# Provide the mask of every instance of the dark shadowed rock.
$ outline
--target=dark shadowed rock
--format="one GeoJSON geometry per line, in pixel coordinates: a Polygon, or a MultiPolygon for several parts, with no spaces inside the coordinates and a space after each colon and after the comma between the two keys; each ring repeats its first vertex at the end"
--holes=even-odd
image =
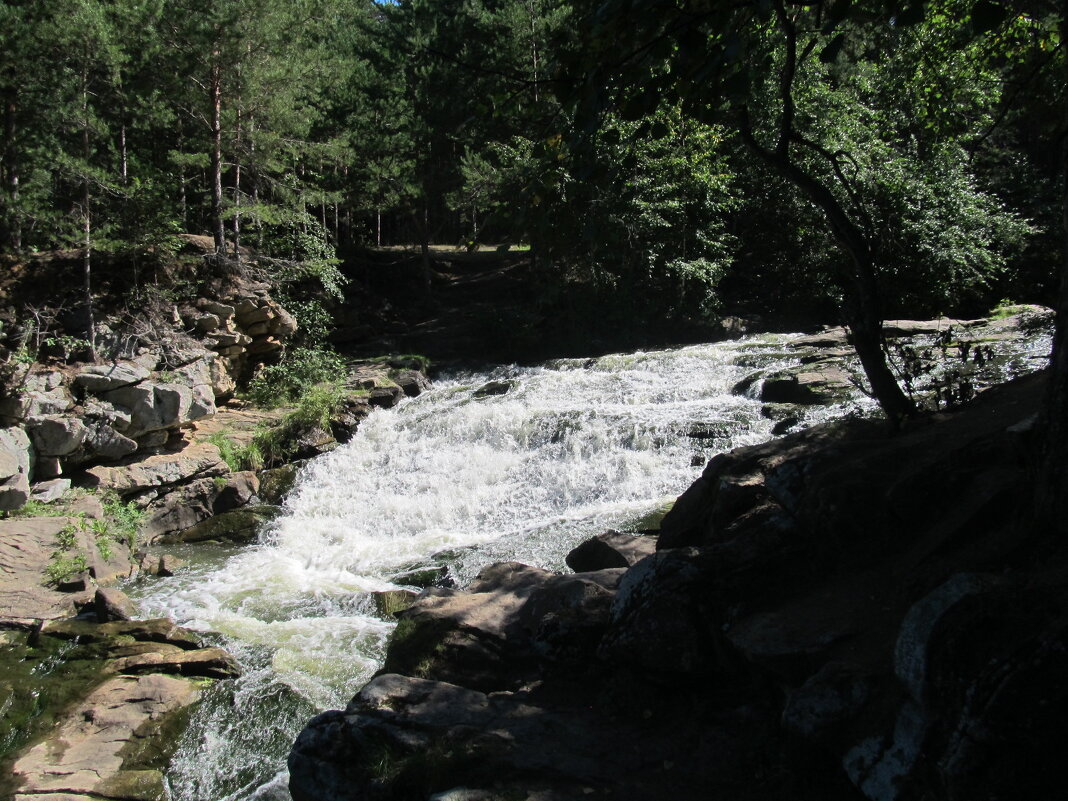
{"type": "Polygon", "coordinates": [[[474,396],[478,398],[505,395],[517,384],[514,380],[496,380],[488,382],[480,387],[475,391],[474,396]]]}
{"type": "Polygon", "coordinates": [[[566,564],[577,573],[612,568],[624,568],[632,565],[656,551],[656,539],[651,537],[637,536],[616,531],[609,531],[592,538],[579,545],[566,556],[566,564]]]}
{"type": "Polygon", "coordinates": [[[431,388],[429,380],[420,372],[416,370],[397,370],[392,379],[407,397],[414,397],[419,395],[431,388]]]}
{"type": "Polygon", "coordinates": [[[244,507],[215,515],[200,523],[174,534],[161,537],[159,542],[166,544],[182,542],[186,543],[216,541],[244,544],[255,541],[263,527],[278,516],[282,512],[278,507],[272,506],[257,505],[244,507]]]}

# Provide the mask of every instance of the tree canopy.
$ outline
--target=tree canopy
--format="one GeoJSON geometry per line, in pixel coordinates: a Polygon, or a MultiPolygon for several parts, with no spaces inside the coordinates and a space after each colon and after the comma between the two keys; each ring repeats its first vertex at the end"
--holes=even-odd
{"type": "Polygon", "coordinates": [[[0,6],[0,92],[4,117],[0,167],[0,245],[10,253],[78,247],[86,254],[86,294],[93,251],[173,247],[176,232],[207,233],[222,256],[250,243],[269,256],[327,258],[368,246],[409,243],[423,247],[423,291],[430,292],[429,246],[527,245],[543,291],[529,302],[556,316],[595,298],[612,324],[664,319],[682,326],[726,310],[848,322],[874,392],[893,419],[914,412],[881,345],[880,320],[889,315],[975,314],[1002,300],[1053,302],[1063,253],[1065,62],[1063,9],[1038,0],[1013,5],[992,0],[816,0],[670,0],[448,0],[350,1],[202,0],[9,0],[0,6]]]}

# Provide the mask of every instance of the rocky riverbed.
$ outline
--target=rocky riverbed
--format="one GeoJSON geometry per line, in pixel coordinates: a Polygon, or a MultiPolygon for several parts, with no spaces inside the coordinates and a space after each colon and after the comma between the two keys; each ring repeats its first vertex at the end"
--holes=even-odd
{"type": "Polygon", "coordinates": [[[1039,374],[987,391],[961,409],[920,421],[896,437],[872,419],[835,422],[715,457],[664,519],[658,539],[608,537],[586,544],[571,556],[580,572],[562,576],[516,563],[488,566],[467,589],[427,589],[402,612],[383,669],[345,708],[317,716],[297,739],[289,759],[294,800],[573,798],[680,799],[959,799],[1050,798],[1060,794],[1059,748],[1068,711],[1066,552],[1060,533],[1029,530],[1024,521],[1030,432],[1044,383],[1039,374]]]}
{"type": "MultiPolygon", "coordinates": [[[[137,612],[111,584],[135,575],[169,574],[180,567],[165,549],[173,543],[242,543],[253,541],[292,485],[301,461],[345,443],[373,407],[390,406],[427,388],[427,378],[406,362],[352,364],[348,402],[331,425],[290,432],[289,462],[257,471],[231,469],[219,448],[220,436],[240,448],[259,426],[278,422],[285,411],[261,412],[232,400],[233,379],[256,336],[284,345],[287,314],[257,287],[250,296],[194,303],[184,315],[201,340],[186,344],[182,364],[149,352],[107,365],[29,366],[19,391],[6,405],[8,427],[0,432],[1,504],[14,511],[34,497],[36,516],[14,516],[0,522],[0,628],[7,629],[0,652],[12,665],[0,689],[0,702],[16,722],[6,744],[20,798],[156,798],[164,795],[167,746],[207,683],[236,675],[239,667],[211,641],[162,621],[129,621],[137,612]],[[141,510],[136,538],[115,536],[116,515],[124,507],[141,510]],[[246,332],[233,343],[218,335],[246,332]]],[[[679,738],[666,734],[679,710],[693,707],[728,723],[734,714],[677,687],[679,677],[710,676],[767,715],[776,702],[750,688],[783,682],[776,675],[706,667],[718,658],[733,666],[748,659],[732,639],[708,634],[749,609],[722,588],[679,617],[681,597],[632,615],[619,601],[667,553],[690,555],[662,568],[684,584],[738,569],[792,561],[799,546],[772,533],[808,529],[761,469],[711,483],[738,487],[692,505],[686,494],[668,518],[655,556],[653,541],[613,533],[588,543],[569,560],[575,577],[512,564],[491,569],[463,591],[429,589],[403,614],[386,661],[391,676],[373,681],[344,716],[328,717],[331,737],[352,721],[413,707],[413,724],[369,724],[376,733],[352,753],[357,774],[344,773],[346,790],[312,777],[337,771],[319,752],[351,746],[328,743],[319,720],[294,750],[294,797],[366,797],[420,797],[453,781],[457,747],[487,770],[494,765],[531,776],[507,792],[617,791],[624,776],[632,798],[653,797],[666,786],[686,795],[687,782],[707,781],[674,756],[679,738]],[[725,566],[690,550],[713,547],[681,523],[692,506],[713,517],[735,514],[724,530],[760,530],[738,540],[725,566]],[[499,717],[506,741],[534,737],[523,759],[506,757],[491,736],[486,756],[462,732],[493,729],[499,717]],[[426,728],[417,715],[441,712],[440,704],[472,713],[470,720],[444,717],[426,728]],[[385,766],[361,774],[372,751],[385,766]],[[656,768],[640,780],[631,769],[638,764],[656,768]],[[636,719],[632,704],[652,692],[636,719]],[[625,740],[647,746],[641,758],[625,740]],[[604,738],[608,720],[619,734],[604,738]]],[[[937,407],[1007,374],[1032,371],[1045,355],[1021,344],[1048,321],[1048,313],[1031,307],[1003,320],[894,323],[901,359],[914,359],[917,392],[937,407]],[[942,373],[921,368],[923,359],[941,365],[942,373]]],[[[735,392],[758,397],[777,434],[801,427],[806,405],[834,402],[861,383],[844,330],[829,330],[788,344],[797,366],[783,373],[756,358],[735,392]]],[[[775,727],[763,720],[756,728],[681,726],[701,743],[691,757],[719,762],[765,752],[775,727]]],[[[689,430],[694,443],[719,441],[722,433],[714,422],[689,430]]],[[[506,395],[515,383],[505,380],[483,386],[478,397],[506,395]]],[[[501,789],[478,771],[465,781],[494,794],[501,789]]],[[[387,612],[410,601],[404,593],[382,602],[387,612]]],[[[716,778],[733,787],[737,769],[716,778]]]]}

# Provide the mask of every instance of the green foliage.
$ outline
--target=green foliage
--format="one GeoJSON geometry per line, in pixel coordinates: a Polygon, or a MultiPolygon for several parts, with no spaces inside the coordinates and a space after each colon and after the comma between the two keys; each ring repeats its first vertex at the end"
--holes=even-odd
{"type": "Polygon", "coordinates": [[[101,501],[105,514],[105,520],[108,524],[107,536],[115,541],[124,543],[131,552],[135,550],[140,527],[144,521],[145,512],[137,507],[132,503],[123,502],[116,493],[108,491],[101,496],[101,501]]]}
{"type": "Polygon", "coordinates": [[[227,465],[231,472],[237,472],[245,470],[259,470],[263,465],[263,458],[254,439],[241,445],[225,432],[217,432],[208,437],[207,441],[218,447],[223,460],[227,465]]]}
{"type": "Polygon", "coordinates": [[[326,382],[304,387],[296,402],[296,406],[285,414],[277,425],[261,428],[254,437],[250,445],[258,455],[262,464],[269,465],[287,461],[295,451],[300,437],[312,430],[330,431],[330,422],[343,408],[348,394],[339,383],[326,382]]]}
{"type": "Polygon", "coordinates": [[[56,534],[57,549],[51,556],[50,560],[45,569],[46,576],[51,583],[58,585],[68,580],[73,576],[88,569],[87,555],[78,548],[78,534],[86,528],[85,518],[81,517],[75,522],[65,526],[56,534]]]}
{"type": "MultiPolygon", "coordinates": [[[[144,518],[144,512],[132,504],[123,502],[115,493],[109,491],[102,494],[100,499],[104,512],[104,517],[90,519],[83,513],[73,514],[73,522],[63,527],[56,535],[57,547],[46,567],[46,574],[50,582],[59,584],[88,568],[88,557],[79,544],[79,534],[88,534],[103,560],[110,560],[114,554],[112,547],[114,543],[122,543],[132,553],[136,547],[139,528],[144,518]]],[[[18,511],[19,516],[38,517],[71,516],[68,502],[78,496],[72,491],[71,496],[46,504],[31,502],[18,511]]]]}
{"type": "Polygon", "coordinates": [[[67,511],[65,506],[60,503],[45,503],[31,498],[21,507],[8,513],[10,517],[20,518],[43,517],[56,517],[67,516],[67,511]]]}
{"type": "Polygon", "coordinates": [[[287,405],[302,400],[310,389],[321,383],[339,381],[346,372],[344,361],[334,352],[320,349],[298,348],[289,352],[279,364],[265,367],[256,374],[250,383],[247,394],[250,400],[265,408],[274,408],[287,405]]]}
{"type": "Polygon", "coordinates": [[[731,261],[734,242],[725,229],[727,214],[734,204],[730,194],[731,174],[722,154],[723,129],[689,121],[673,108],[634,123],[608,116],[588,141],[572,146],[559,135],[540,142],[517,137],[509,143],[492,145],[490,158],[469,158],[465,166],[468,183],[496,213],[529,233],[538,256],[565,272],[568,280],[595,285],[632,320],[639,311],[651,315],[707,315],[716,309],[715,287],[731,261]],[[649,135],[655,127],[660,136],[649,135]]]}
{"type": "Polygon", "coordinates": [[[986,316],[995,319],[1004,319],[1022,313],[1028,309],[1025,305],[1018,304],[1009,299],[1002,299],[994,308],[990,310],[986,316]]]}

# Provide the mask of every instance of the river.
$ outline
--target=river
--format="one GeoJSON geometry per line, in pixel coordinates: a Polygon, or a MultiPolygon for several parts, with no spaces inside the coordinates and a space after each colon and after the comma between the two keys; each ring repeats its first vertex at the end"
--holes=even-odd
{"type": "MultiPolygon", "coordinates": [[[[350,443],[313,461],[301,475],[281,517],[261,536],[260,544],[242,549],[187,547],[180,555],[192,564],[171,578],[139,582],[128,588],[146,616],[169,616],[230,650],[243,665],[244,677],[211,688],[182,738],[168,777],[175,800],[288,799],[285,759],[292,742],[309,717],[324,709],[342,707],[380,665],[392,624],[375,613],[371,593],[404,586],[403,574],[419,567],[444,567],[460,587],[490,562],[512,560],[563,571],[565,554],[582,540],[611,528],[638,529],[687,487],[714,453],[769,439],[774,422],[762,416],[760,401],[731,393],[732,387],[757,367],[796,365],[798,360],[785,346],[792,337],[780,334],[669,350],[557,361],[530,368],[506,366],[439,377],[431,391],[368,417],[350,443]],[[479,393],[491,381],[510,388],[503,394],[479,393]]],[[[860,396],[846,404],[807,410],[805,424],[872,407],[860,396]]]]}

